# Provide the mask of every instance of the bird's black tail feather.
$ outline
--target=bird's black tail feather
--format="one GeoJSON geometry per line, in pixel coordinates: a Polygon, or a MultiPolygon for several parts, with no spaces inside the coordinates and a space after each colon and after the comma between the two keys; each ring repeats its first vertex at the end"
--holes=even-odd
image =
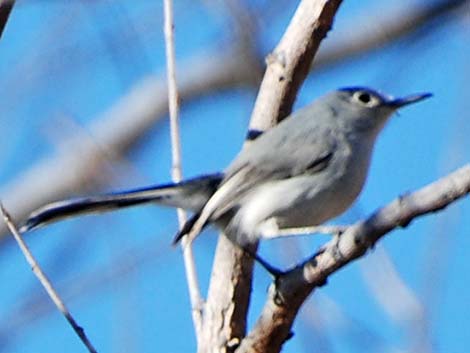
{"type": "Polygon", "coordinates": [[[179,183],[154,186],[95,196],[79,198],[55,202],[46,205],[32,212],[21,228],[21,232],[26,232],[56,221],[84,214],[97,213],[110,211],[125,207],[149,203],[153,203],[175,207],[179,207],[196,212],[200,210],[216,189],[222,179],[222,174],[213,174],[192,179],[179,183]]]}

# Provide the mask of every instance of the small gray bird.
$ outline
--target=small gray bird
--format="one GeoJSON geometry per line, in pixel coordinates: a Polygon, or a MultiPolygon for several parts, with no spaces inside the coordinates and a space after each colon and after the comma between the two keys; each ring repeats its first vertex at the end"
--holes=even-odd
{"type": "Polygon", "coordinates": [[[22,228],[26,231],[63,218],[85,213],[100,212],[145,203],[154,203],[186,209],[195,212],[177,235],[174,242],[178,242],[183,236],[188,236],[190,241],[197,237],[206,225],[214,223],[224,230],[228,237],[243,248],[261,239],[308,232],[324,222],[344,212],[354,201],[362,189],[367,176],[375,140],[389,118],[398,108],[431,97],[430,93],[418,94],[396,99],[363,87],[350,87],[331,92],[288,117],[276,126],[260,135],[240,152],[224,173],[204,176],[173,184],[154,186],[128,191],[56,202],[45,206],[32,213],[22,228]]]}

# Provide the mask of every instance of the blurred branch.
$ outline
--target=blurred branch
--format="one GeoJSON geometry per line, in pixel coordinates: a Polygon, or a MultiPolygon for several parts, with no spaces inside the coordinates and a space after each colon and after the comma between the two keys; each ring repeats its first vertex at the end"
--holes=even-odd
{"type": "MultiPolygon", "coordinates": [[[[96,119],[89,127],[90,133],[101,148],[96,148],[96,144],[84,143],[80,136],[70,139],[67,146],[59,155],[40,162],[18,177],[11,183],[3,186],[1,194],[4,203],[16,219],[22,220],[32,211],[48,202],[66,197],[81,190],[102,184],[103,176],[103,151],[109,151],[109,155],[119,155],[124,153],[159,120],[168,112],[166,81],[157,77],[148,77],[134,86],[132,90],[96,119]]],[[[208,93],[240,85],[252,85],[253,75],[247,62],[251,60],[243,53],[227,51],[223,54],[213,55],[208,54],[195,58],[184,65],[185,70],[181,70],[180,95],[182,100],[194,99],[208,93]]],[[[6,229],[5,225],[0,225],[0,240],[5,239],[6,229]]]]}
{"type": "Polygon", "coordinates": [[[298,318],[301,322],[297,321],[297,327],[302,330],[306,347],[305,352],[319,352],[326,353],[335,351],[333,342],[344,341],[350,341],[350,350],[360,352],[364,351],[377,352],[405,352],[405,350],[399,350],[378,333],[377,327],[371,327],[357,319],[341,308],[341,306],[330,297],[323,292],[317,292],[312,300],[306,301],[298,318]],[[331,342],[326,341],[326,339],[333,335],[331,342]],[[323,331],[319,337],[318,332],[323,331]],[[313,340],[316,345],[311,345],[313,340]]]}
{"type": "Polygon", "coordinates": [[[433,349],[428,330],[429,322],[425,308],[415,293],[405,282],[400,276],[390,258],[383,247],[378,246],[373,255],[369,257],[363,262],[361,262],[361,271],[364,276],[365,283],[381,307],[390,318],[402,326],[407,335],[410,342],[409,347],[409,352],[432,353],[433,349]]]}
{"type": "Polygon", "coordinates": [[[15,4],[15,0],[0,0],[0,39],[3,34],[3,32],[6,26],[8,19],[15,4]]]}
{"type": "MultiPolygon", "coordinates": [[[[307,75],[313,58],[322,40],[330,29],[336,12],[341,1],[326,1],[305,0],[300,2],[294,15],[280,42],[267,59],[267,68],[258,95],[252,115],[250,125],[250,130],[263,131],[273,126],[288,115],[301,84],[307,75]]],[[[231,350],[242,342],[246,331],[246,321],[249,301],[251,293],[253,266],[253,260],[238,247],[232,244],[225,236],[221,236],[217,246],[204,316],[203,330],[203,346],[200,352],[231,350]]],[[[274,352],[279,351],[287,336],[274,334],[280,340],[278,346],[274,348],[269,346],[257,347],[257,352],[274,352]]]]}
{"type": "Polygon", "coordinates": [[[243,340],[238,352],[255,351],[260,345],[277,348],[283,338],[288,336],[295,317],[301,305],[316,287],[324,285],[330,275],[349,263],[365,254],[383,236],[397,227],[406,227],[415,217],[439,211],[470,192],[470,163],[449,175],[417,191],[398,198],[388,205],[380,209],[367,219],[351,226],[337,239],[333,239],[325,245],[322,251],[283,275],[275,284],[270,287],[269,296],[261,315],[250,334],[243,340]]]}
{"type": "MultiPolygon", "coordinates": [[[[440,0],[437,4],[445,4],[441,7],[436,7],[436,11],[428,11],[428,6],[433,7],[434,1],[430,5],[411,10],[407,7],[402,11],[392,11],[388,7],[380,11],[388,16],[377,21],[378,14],[360,16],[350,19],[356,31],[348,31],[339,35],[335,35],[327,41],[316,57],[313,70],[328,68],[341,61],[360,54],[362,50],[369,51],[393,42],[421,28],[429,26],[432,22],[439,18],[439,26],[445,25],[445,22],[451,21],[466,12],[458,10],[459,4],[465,6],[465,0],[440,0]],[[410,31],[390,31],[396,26],[410,31]],[[415,26],[415,19],[424,20],[415,26]],[[401,33],[399,37],[395,37],[396,33],[401,33]],[[368,38],[376,38],[377,42],[368,38]],[[421,10],[427,14],[421,15],[421,10]],[[406,23],[403,18],[409,19],[406,23]]],[[[94,62],[97,55],[104,55],[101,46],[82,38],[71,42],[70,39],[57,41],[57,36],[66,33],[73,33],[77,24],[65,16],[59,19],[63,24],[52,23],[48,28],[46,34],[42,33],[41,40],[34,47],[21,57],[16,65],[17,70],[9,70],[3,78],[4,85],[8,88],[7,92],[13,92],[21,98],[12,97],[7,100],[9,104],[18,104],[42,87],[43,83],[50,77],[81,75],[88,66],[84,64],[94,62]],[[31,72],[18,83],[18,72],[31,72]],[[47,51],[42,50],[43,47],[49,47],[47,51]],[[68,55],[64,61],[64,53],[68,55]]],[[[136,35],[143,41],[153,39],[154,34],[147,29],[154,26],[155,14],[147,12],[140,14],[135,31],[124,30],[126,24],[117,23],[117,28],[114,32],[110,30],[106,38],[107,44],[106,48],[118,48],[117,56],[128,58],[129,46],[134,51],[139,49],[135,48],[136,35]]],[[[278,12],[268,10],[267,6],[279,6],[281,15],[285,10],[284,1],[278,0],[260,8],[252,17],[259,18],[267,18],[264,22],[272,23],[270,16],[276,16],[278,12]]],[[[228,42],[235,47],[239,45],[239,38],[235,37],[228,42]]],[[[135,65],[135,60],[128,60],[119,65],[135,65]]],[[[211,0],[204,0],[214,7],[217,1],[211,0]]],[[[216,49],[213,54],[217,56],[224,52],[216,49]]],[[[227,42],[218,42],[217,45],[226,45],[227,42]]],[[[252,61],[248,60],[245,65],[252,65],[252,61]]],[[[71,17],[76,18],[76,12],[71,17]]],[[[261,60],[256,60],[258,66],[261,60]]],[[[255,24],[249,28],[256,28],[255,24]]],[[[388,6],[392,7],[391,2],[388,6]]]]}
{"type": "MultiPolygon", "coordinates": [[[[446,300],[449,286],[449,275],[453,272],[452,264],[460,247],[459,242],[464,239],[457,237],[449,237],[449,234],[458,234],[462,229],[461,225],[466,215],[463,208],[453,208],[442,217],[436,218],[431,227],[429,237],[424,244],[422,264],[418,264],[421,277],[421,286],[420,295],[424,308],[423,315],[426,319],[408,330],[407,335],[410,342],[411,350],[420,351],[425,339],[434,343],[436,335],[433,325],[441,319],[440,314],[445,310],[449,309],[452,300],[446,300]]],[[[470,143],[467,137],[470,133],[470,127],[467,113],[470,107],[470,103],[465,92],[465,88],[470,77],[468,61],[463,61],[461,67],[457,68],[456,72],[460,72],[456,87],[458,92],[455,98],[455,114],[444,146],[440,147],[438,170],[449,170],[468,161],[468,152],[470,143]]],[[[470,7],[467,1],[466,16],[470,21],[470,7]]],[[[432,345],[432,349],[439,352],[438,348],[432,345]]]]}
{"type": "Polygon", "coordinates": [[[367,14],[364,19],[356,18],[350,21],[360,25],[355,26],[355,30],[342,33],[337,33],[338,40],[329,41],[318,55],[312,68],[314,70],[327,68],[352,57],[365,54],[370,51],[379,49],[386,45],[401,39],[404,37],[428,27],[435,21],[446,18],[454,18],[450,15],[459,14],[458,9],[463,10],[463,6],[468,6],[467,0],[440,0],[429,3],[425,3],[411,10],[405,6],[393,14],[388,11],[384,10],[384,14],[378,19],[375,15],[372,20],[370,14],[367,14]]]}

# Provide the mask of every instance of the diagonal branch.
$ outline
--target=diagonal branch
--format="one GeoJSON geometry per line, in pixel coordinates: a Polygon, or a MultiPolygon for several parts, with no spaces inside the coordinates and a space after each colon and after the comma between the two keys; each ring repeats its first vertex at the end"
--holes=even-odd
{"type": "Polygon", "coordinates": [[[324,250],[288,272],[277,281],[276,285],[271,286],[268,298],[261,315],[253,329],[236,352],[259,352],[258,347],[268,347],[267,352],[278,352],[284,342],[289,336],[292,325],[299,308],[316,287],[324,285],[330,275],[349,263],[365,254],[383,236],[398,227],[406,227],[415,217],[439,211],[458,199],[470,193],[470,164],[467,165],[439,180],[428,185],[417,191],[398,198],[386,206],[378,210],[367,219],[351,226],[340,236],[339,240],[332,240],[325,245],[324,250]]]}
{"type": "Polygon", "coordinates": [[[341,2],[340,0],[329,1],[325,0],[320,1],[308,0],[300,3],[285,33],[277,46],[267,58],[267,68],[262,82],[251,118],[250,129],[263,131],[275,125],[290,114],[294,102],[300,87],[309,72],[312,61],[322,41],[332,26],[334,16],[341,2]]]}
{"type": "Polygon", "coordinates": [[[96,350],[82,327],[80,327],[59,295],[33,255],[19,232],[10,215],[6,210],[0,201],[0,212],[2,217],[8,228],[12,234],[25,258],[30,266],[33,272],[41,284],[56,307],[62,314],[90,353],[96,353],[96,350]]]}

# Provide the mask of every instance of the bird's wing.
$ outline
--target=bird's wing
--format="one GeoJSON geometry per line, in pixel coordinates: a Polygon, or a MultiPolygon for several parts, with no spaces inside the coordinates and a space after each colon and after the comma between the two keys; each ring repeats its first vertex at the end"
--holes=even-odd
{"type": "Polygon", "coordinates": [[[174,242],[176,242],[187,234],[190,240],[194,239],[211,219],[217,219],[225,213],[239,205],[240,201],[254,188],[268,182],[290,178],[308,174],[315,174],[326,168],[334,154],[336,147],[335,140],[330,130],[319,128],[311,132],[306,129],[293,129],[292,134],[288,136],[283,136],[283,130],[272,129],[262,135],[240,153],[226,171],[224,179],[216,191],[208,201],[200,213],[196,214],[190,221],[176,236],[174,242]]]}

